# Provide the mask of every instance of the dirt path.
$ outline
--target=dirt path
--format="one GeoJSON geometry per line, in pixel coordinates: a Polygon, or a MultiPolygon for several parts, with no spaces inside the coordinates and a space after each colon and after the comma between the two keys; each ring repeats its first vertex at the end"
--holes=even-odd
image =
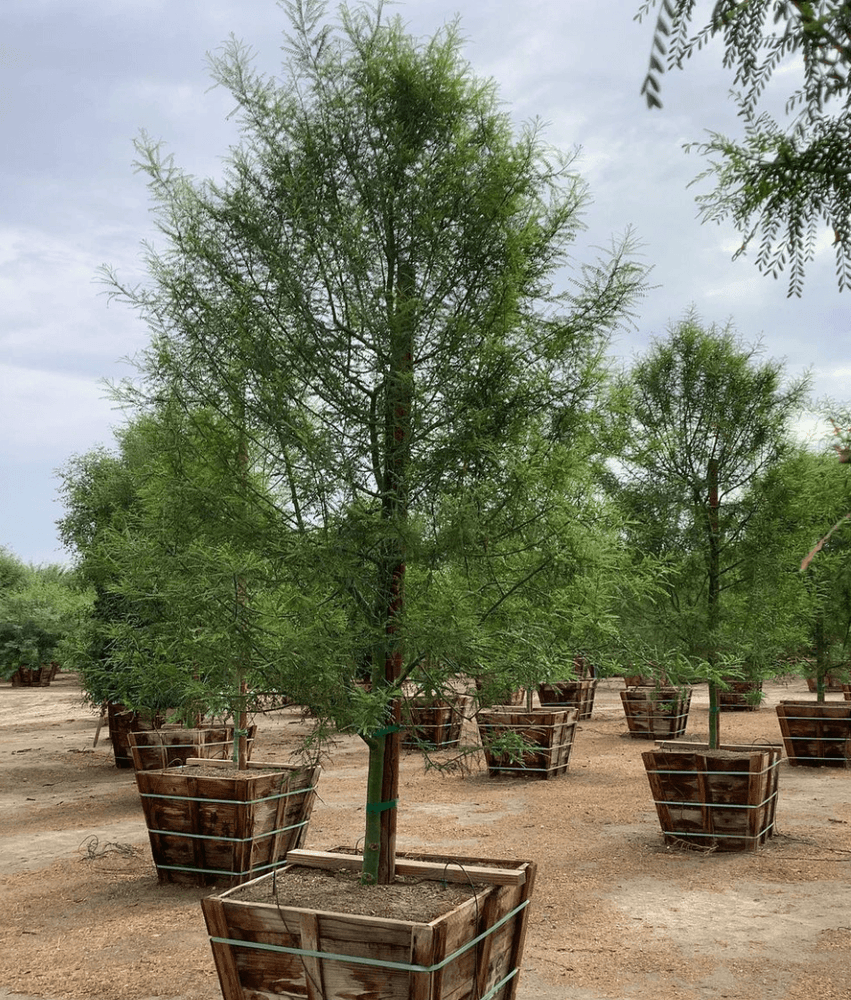
{"type": "MultiPolygon", "coordinates": [[[[849,1000],[851,990],[851,771],[781,767],[777,837],[756,854],[706,854],[665,848],[639,753],[649,745],[626,736],[618,678],[600,682],[593,718],[580,724],[568,774],[546,782],[488,778],[483,768],[465,776],[424,772],[419,755],[405,756],[400,801],[399,848],[468,856],[533,858],[539,866],[518,1000],[849,1000]]],[[[61,674],[48,689],[0,688],[0,1000],[21,997],[57,1000],[221,1000],[199,902],[209,890],[158,885],[132,771],[115,769],[107,733],[93,749],[97,717],[81,704],[74,676],[61,674]]],[[[362,830],[365,755],[356,739],[341,739],[325,769],[306,847],[321,849],[357,844],[362,830]]],[[[728,743],[780,738],[773,704],[806,691],[803,682],[769,685],[766,704],[755,713],[724,713],[722,736],[728,743]]],[[[303,725],[293,709],[260,718],[255,758],[286,762],[303,725]]],[[[707,690],[695,690],[688,734],[699,740],[707,731],[707,690]]]]}

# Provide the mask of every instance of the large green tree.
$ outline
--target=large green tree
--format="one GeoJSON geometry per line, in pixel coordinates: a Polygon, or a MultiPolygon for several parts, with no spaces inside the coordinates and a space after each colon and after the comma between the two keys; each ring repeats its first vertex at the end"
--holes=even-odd
{"type": "MultiPolygon", "coordinates": [[[[628,239],[593,266],[577,270],[569,255],[585,193],[571,160],[546,147],[535,126],[516,134],[491,82],[476,78],[462,58],[455,25],[420,43],[378,10],[341,10],[339,25],[325,23],[322,3],[287,3],[291,21],[286,72],[278,81],[257,75],[243,47],[233,41],[212,62],[214,78],[232,92],[242,132],[221,182],[194,182],[144,137],[137,146],[156,204],[166,248],[149,252],[150,285],[133,290],[112,276],[113,291],[138,309],[153,330],[153,345],[145,364],[147,393],[214,408],[263,452],[278,496],[278,523],[264,543],[290,574],[306,604],[291,617],[326,621],[329,651],[289,680],[316,709],[351,725],[352,696],[340,696],[338,677],[368,669],[374,690],[358,729],[370,748],[365,867],[368,881],[393,877],[398,770],[398,688],[438,639],[429,608],[444,613],[448,645],[486,663],[506,660],[521,631],[505,620],[548,575],[571,573],[570,519],[565,516],[564,475],[586,475],[594,448],[591,424],[601,392],[606,341],[644,287],[644,270],[631,260],[628,239]],[[570,293],[553,288],[562,268],[574,271],[570,293]],[[451,579],[453,603],[440,598],[451,579]]],[[[298,650],[302,629],[292,627],[293,649],[298,650]]]]}
{"type": "MultiPolygon", "coordinates": [[[[808,656],[807,675],[815,677],[818,700],[824,700],[826,675],[833,670],[846,670],[851,659],[851,567],[848,532],[837,531],[820,540],[818,556],[799,569],[801,553],[814,547],[826,524],[835,521],[851,507],[851,481],[848,468],[838,462],[832,452],[799,447],[775,468],[764,489],[768,500],[764,519],[782,541],[787,552],[785,577],[793,570],[794,591],[788,593],[788,606],[800,623],[802,636],[793,652],[808,656]]],[[[780,582],[776,573],[773,582],[780,582]]]]}
{"type": "Polygon", "coordinates": [[[645,0],[638,15],[640,19],[658,7],[649,69],[642,88],[649,108],[661,107],[661,77],[667,68],[682,68],[695,51],[717,36],[724,43],[723,63],[733,74],[733,95],[745,128],[738,140],[710,130],[710,139],[695,146],[709,161],[709,168],[698,179],[715,178],[714,190],[698,198],[704,220],[731,219],[741,232],[742,243],[736,257],[758,242],[756,262],[761,271],[776,276],[788,267],[790,294],[801,295],[806,265],[814,256],[820,226],[833,235],[839,289],[851,286],[851,158],[848,151],[851,140],[851,72],[851,3],[795,0],[716,0],[707,21],[692,33],[699,7],[696,0],[645,0]],[[780,80],[789,90],[778,102],[775,85],[780,80]],[[785,110],[780,117],[772,110],[780,104],[785,110]]]}
{"type": "Polygon", "coordinates": [[[156,412],[139,415],[117,432],[118,452],[97,451],[71,459],[61,472],[65,516],[59,521],[60,535],[78,558],[79,571],[96,588],[97,598],[92,613],[75,635],[76,663],[91,701],[118,701],[146,715],[161,715],[167,709],[187,721],[199,716],[226,714],[238,721],[241,734],[245,729],[244,712],[263,689],[263,670],[272,658],[259,617],[275,587],[273,567],[251,545],[260,534],[258,519],[275,517],[275,505],[268,497],[262,470],[246,468],[250,455],[238,429],[208,411],[167,407],[161,402],[156,412]],[[247,506],[246,491],[256,499],[247,506]]]}
{"type": "Polygon", "coordinates": [[[137,145],[156,205],[165,248],[149,251],[150,284],[130,289],[111,274],[113,292],[138,310],[153,331],[144,392],[214,408],[261,451],[278,499],[278,523],[265,539],[266,551],[285,566],[303,602],[290,610],[292,652],[301,650],[299,620],[323,621],[328,650],[305,649],[305,669],[288,680],[316,710],[351,726],[352,706],[364,703],[358,730],[370,748],[364,879],[386,881],[393,876],[398,775],[398,696],[401,683],[432,650],[435,660],[466,649],[470,666],[507,662],[524,638],[520,616],[546,607],[546,581],[575,572],[583,520],[566,512],[565,476],[587,477],[595,459],[594,420],[603,390],[606,341],[644,289],[645,270],[633,261],[629,237],[591,267],[578,268],[570,256],[586,192],[570,159],[547,147],[535,126],[516,132],[490,81],[477,78],[463,59],[455,24],[420,43],[377,10],[341,8],[338,24],[324,23],[324,4],[289,2],[288,64],[280,80],[255,73],[244,47],[233,40],[211,61],[214,79],[231,91],[242,133],[221,181],[194,182],[144,136],[137,145]],[[360,670],[371,674],[371,697],[339,688],[360,670]],[[554,287],[566,275],[569,292],[554,287]]]}
{"type": "Polygon", "coordinates": [[[634,364],[627,379],[631,402],[630,438],[624,451],[621,494],[635,526],[633,542],[668,564],[668,600],[652,611],[662,628],[661,646],[687,656],[710,681],[710,740],[717,745],[717,686],[726,655],[741,656],[742,648],[729,647],[733,636],[741,629],[742,601],[731,602],[735,590],[750,586],[754,565],[765,565],[765,535],[749,537],[749,528],[763,501],[759,482],[790,448],[790,423],[805,402],[806,378],[784,385],[782,363],[759,360],[757,349],[742,344],[730,328],[703,327],[695,314],[688,314],[634,364]]]}

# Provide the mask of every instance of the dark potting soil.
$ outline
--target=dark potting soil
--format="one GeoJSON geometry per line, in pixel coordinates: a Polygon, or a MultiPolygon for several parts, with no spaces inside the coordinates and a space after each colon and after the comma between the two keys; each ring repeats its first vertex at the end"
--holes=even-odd
{"type": "Polygon", "coordinates": [[[484,885],[467,885],[399,875],[392,885],[361,885],[359,871],[348,869],[331,870],[292,866],[276,877],[248,883],[229,892],[229,898],[330,912],[381,917],[425,923],[435,919],[489,887],[484,885]]]}

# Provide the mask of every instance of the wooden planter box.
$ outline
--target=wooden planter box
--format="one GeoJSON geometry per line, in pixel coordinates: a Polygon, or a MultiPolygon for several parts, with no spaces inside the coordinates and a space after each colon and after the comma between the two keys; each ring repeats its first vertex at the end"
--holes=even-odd
{"type": "MultiPolygon", "coordinates": [[[[428,879],[478,885],[477,894],[429,923],[294,907],[240,899],[240,888],[207,897],[201,901],[224,1000],[430,1000],[515,1000],[525,938],[528,908],[536,871],[535,863],[405,854],[397,856],[397,873],[428,879]]],[[[347,854],[299,851],[289,856],[287,866],[242,888],[269,887],[295,873],[294,867],[361,867],[361,858],[347,854]]]]}
{"type": "Polygon", "coordinates": [[[650,675],[645,675],[638,674],[634,675],[624,675],[624,683],[626,687],[637,687],[652,686],[654,683],[654,678],[650,675]]]}
{"type": "Polygon", "coordinates": [[[113,749],[115,763],[118,768],[134,767],[129,737],[131,733],[136,733],[153,730],[162,726],[164,719],[160,716],[149,719],[144,718],[121,703],[108,702],[107,707],[107,717],[109,733],[113,749]]]}
{"type": "Polygon", "coordinates": [[[592,679],[596,678],[596,668],[592,662],[585,656],[578,654],[573,658],[573,673],[576,679],[592,679]]]}
{"type": "Polygon", "coordinates": [[[642,756],[665,842],[725,852],[754,851],[774,835],[781,746],[745,746],[723,745],[717,750],[711,750],[705,745],[683,743],[644,752],[642,756]]]}
{"type": "MultiPolygon", "coordinates": [[[[834,693],[841,693],[844,689],[843,681],[839,678],[829,674],[825,676],[824,687],[825,692],[834,693]]],[[[808,690],[813,693],[817,693],[817,681],[815,677],[810,676],[806,678],[808,690]]]]}
{"type": "MultiPolygon", "coordinates": [[[[190,758],[232,760],[234,745],[234,727],[222,725],[187,728],[168,724],[162,728],[128,733],[127,737],[134,767],[138,770],[150,770],[181,766],[190,758]]],[[[250,757],[257,726],[251,726],[248,733],[248,753],[250,757]]]]}
{"type": "Polygon", "coordinates": [[[404,700],[402,704],[402,745],[406,747],[424,747],[437,748],[456,746],[460,743],[462,726],[465,719],[471,717],[473,700],[472,696],[460,695],[452,701],[433,701],[423,697],[416,697],[404,700]]]}
{"type": "Polygon", "coordinates": [[[478,725],[490,776],[508,775],[547,779],[566,772],[574,738],[578,713],[576,709],[535,709],[529,712],[509,706],[496,706],[478,713],[478,725]],[[494,746],[503,734],[515,732],[531,747],[518,759],[494,746]]]}
{"type": "Polygon", "coordinates": [[[57,664],[50,664],[37,668],[33,668],[21,666],[11,675],[10,679],[12,687],[27,686],[49,686],[59,669],[57,664]]]}
{"type": "Polygon", "coordinates": [[[719,708],[723,711],[756,711],[759,707],[760,699],[755,696],[757,692],[761,693],[763,685],[762,681],[743,681],[731,680],[726,682],[729,690],[718,690],[719,708]]]}
{"type": "Polygon", "coordinates": [[[851,761],[851,701],[822,702],[785,700],[776,705],[776,709],[787,756],[790,764],[794,766],[830,766],[847,767],[851,761]]]}
{"type": "Polygon", "coordinates": [[[594,677],[584,679],[568,680],[546,684],[539,684],[538,691],[541,707],[550,708],[560,708],[571,707],[577,709],[579,720],[591,718],[596,690],[598,682],[594,677]]]}
{"type": "Polygon", "coordinates": [[[136,771],[136,782],[140,795],[159,881],[196,885],[237,885],[281,865],[288,850],[301,846],[306,835],[321,767],[305,768],[250,761],[247,770],[232,774],[229,761],[189,758],[184,767],[136,771]],[[222,770],[221,776],[209,771],[222,770]]]}
{"type": "Polygon", "coordinates": [[[684,734],[687,725],[691,696],[691,689],[663,688],[649,687],[628,688],[620,693],[630,734],[633,738],[654,739],[675,738],[684,734]]]}

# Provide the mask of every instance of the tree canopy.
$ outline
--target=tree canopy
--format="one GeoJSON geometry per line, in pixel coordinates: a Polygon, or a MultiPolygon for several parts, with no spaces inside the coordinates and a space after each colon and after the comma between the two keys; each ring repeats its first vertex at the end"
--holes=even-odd
{"type": "Polygon", "coordinates": [[[788,294],[801,295],[806,267],[815,255],[821,229],[832,235],[839,289],[851,286],[851,160],[849,156],[851,84],[851,3],[783,0],[716,0],[706,23],[692,32],[698,12],[697,0],[646,0],[639,9],[639,20],[658,7],[649,68],[641,90],[650,108],[661,108],[662,76],[667,68],[683,68],[688,59],[715,37],[723,40],[723,66],[733,72],[733,94],[745,131],[739,141],[710,130],[709,141],[690,144],[709,159],[709,166],[696,180],[714,178],[715,190],[697,197],[704,220],[732,220],[743,236],[737,257],[758,243],[755,260],[760,270],[775,277],[788,268],[788,294]],[[795,78],[798,82],[778,101],[777,89],[795,78]],[[774,110],[779,104],[784,108],[780,116],[774,110]]]}
{"type": "MultiPolygon", "coordinates": [[[[623,471],[620,494],[635,527],[632,540],[664,561],[668,569],[667,598],[648,613],[655,620],[662,651],[669,650],[689,659],[696,674],[710,680],[710,694],[719,679],[725,658],[742,662],[752,651],[734,635],[742,636],[744,604],[734,607],[728,602],[735,591],[752,590],[772,546],[768,529],[755,538],[752,529],[763,503],[762,480],[790,449],[789,423],[805,403],[806,378],[785,385],[782,363],[759,360],[759,350],[741,343],[731,328],[704,327],[691,312],[638,360],[627,377],[630,406],[630,435],[622,457],[623,471]]],[[[761,637],[762,646],[771,645],[769,636],[761,637]]],[[[751,614],[760,602],[750,602],[751,614]]]]}
{"type": "MultiPolygon", "coordinates": [[[[137,144],[140,168],[147,174],[165,247],[148,249],[149,284],[130,289],[108,272],[112,293],[139,311],[153,333],[135,403],[209,410],[234,431],[237,481],[261,464],[269,491],[241,491],[246,509],[263,507],[261,548],[291,586],[281,625],[289,624],[288,662],[302,665],[279,679],[321,716],[354,728],[370,746],[367,854],[393,862],[400,686],[427,658],[452,670],[498,673],[511,663],[530,662],[570,633],[570,615],[548,611],[551,585],[566,586],[595,555],[586,533],[598,516],[590,477],[601,458],[597,434],[606,389],[605,349],[611,332],[629,320],[647,279],[629,234],[589,266],[577,266],[571,254],[586,193],[572,159],[547,146],[537,125],[516,132],[490,81],[478,79],[463,59],[457,24],[420,43],[406,34],[400,19],[385,19],[380,8],[341,9],[338,24],[323,24],[324,3],[286,3],[291,22],[285,74],[278,80],[256,74],[246,48],[232,39],[211,62],[214,77],[235,99],[241,135],[220,181],[194,181],[144,135],[137,144]],[[366,673],[373,688],[368,700],[352,685],[366,673]],[[314,642],[319,625],[325,633],[324,648],[314,642]],[[567,272],[567,290],[555,288],[567,272]]],[[[387,879],[376,864],[369,878],[387,879]]]]}

